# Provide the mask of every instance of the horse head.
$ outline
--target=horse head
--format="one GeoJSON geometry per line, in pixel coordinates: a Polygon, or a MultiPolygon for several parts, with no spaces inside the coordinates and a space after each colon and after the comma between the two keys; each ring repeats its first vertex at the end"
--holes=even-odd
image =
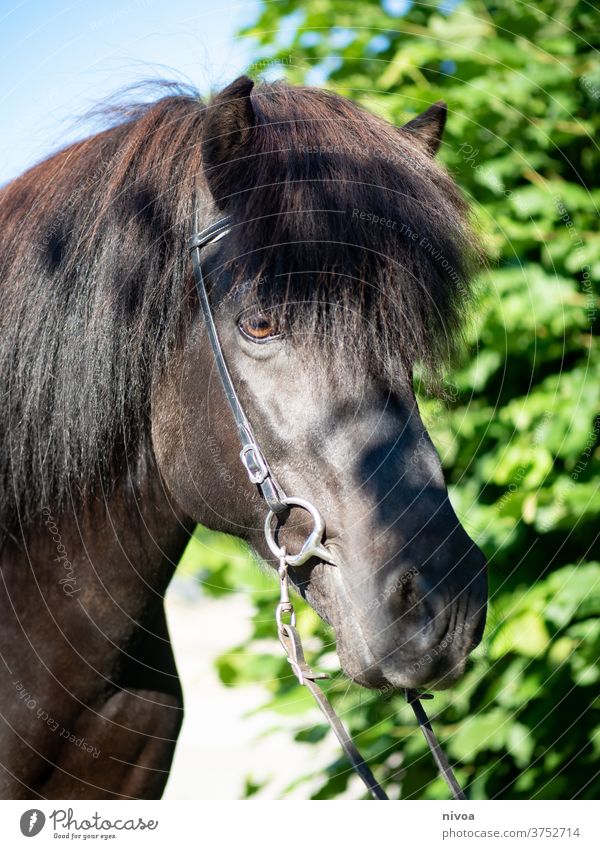
{"type": "MultiPolygon", "coordinates": [[[[468,226],[466,205],[452,180],[433,158],[440,144],[447,110],[440,102],[399,129],[373,116],[343,98],[323,91],[264,84],[254,90],[251,80],[241,76],[207,106],[202,137],[202,167],[196,201],[203,224],[230,215],[231,230],[205,252],[203,267],[223,354],[246,413],[272,469],[287,493],[310,500],[325,517],[327,558],[314,557],[289,573],[299,591],[334,629],[342,667],[351,678],[368,687],[446,687],[459,677],[484,628],[487,591],[485,558],[460,523],[450,503],[439,458],[421,418],[412,386],[417,365],[434,380],[460,343],[461,320],[470,298],[469,280],[478,251],[468,226]]],[[[239,467],[237,438],[199,313],[153,390],[153,444],[163,478],[177,502],[193,519],[248,539],[265,559],[271,556],[261,535],[265,506],[239,467]]],[[[289,551],[301,546],[311,519],[292,509],[281,534],[289,551]]]]}

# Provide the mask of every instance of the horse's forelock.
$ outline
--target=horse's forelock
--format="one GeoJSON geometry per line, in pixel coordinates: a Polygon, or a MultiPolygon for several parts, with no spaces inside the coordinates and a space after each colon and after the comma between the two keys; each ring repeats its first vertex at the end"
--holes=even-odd
{"type": "Polygon", "coordinates": [[[224,248],[225,262],[240,285],[255,281],[255,296],[266,306],[277,306],[292,329],[322,328],[321,339],[345,339],[347,349],[355,339],[357,350],[369,353],[391,375],[401,363],[409,370],[416,361],[424,363],[433,376],[454,355],[461,339],[461,327],[471,292],[471,278],[479,255],[475,238],[469,226],[467,204],[446,171],[431,158],[431,150],[417,138],[420,128],[404,131],[364,111],[346,99],[318,89],[292,87],[282,84],[264,84],[242,93],[252,104],[253,116],[227,113],[217,129],[221,137],[242,137],[235,121],[252,121],[252,127],[238,146],[229,149],[230,161],[219,164],[219,205],[234,217],[235,227],[224,248]]]}

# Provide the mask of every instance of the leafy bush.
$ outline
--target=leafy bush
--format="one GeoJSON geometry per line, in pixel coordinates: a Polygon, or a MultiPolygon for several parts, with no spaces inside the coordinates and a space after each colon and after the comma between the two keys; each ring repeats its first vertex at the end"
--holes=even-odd
{"type": "MultiPolygon", "coordinates": [[[[591,559],[599,518],[600,351],[593,330],[597,327],[600,236],[597,225],[600,121],[599,31],[592,4],[549,0],[530,5],[512,0],[427,3],[361,0],[284,0],[264,4],[257,22],[243,33],[255,40],[257,61],[250,72],[327,85],[399,125],[440,97],[448,102],[450,115],[441,156],[473,204],[493,260],[483,281],[464,366],[449,378],[449,405],[421,397],[422,412],[441,455],[454,504],[466,528],[490,559],[491,601],[486,636],[461,684],[433,701],[433,723],[471,798],[593,798],[600,789],[594,764],[599,748],[597,708],[600,590],[600,563],[591,559]]],[[[402,696],[375,694],[350,686],[338,673],[327,689],[380,778],[396,796],[424,798],[448,797],[402,696]]],[[[265,710],[298,712],[298,739],[310,744],[326,733],[307,695],[300,691],[273,639],[272,607],[277,593],[263,583],[256,597],[253,640],[219,663],[224,682],[264,681],[272,696],[265,710]]],[[[298,621],[315,668],[334,668],[331,633],[304,607],[298,621]]],[[[318,798],[334,797],[345,790],[350,776],[341,755],[322,777],[318,798]]],[[[210,581],[230,588],[258,573],[246,561],[232,580],[229,567],[213,570],[210,581]]]]}

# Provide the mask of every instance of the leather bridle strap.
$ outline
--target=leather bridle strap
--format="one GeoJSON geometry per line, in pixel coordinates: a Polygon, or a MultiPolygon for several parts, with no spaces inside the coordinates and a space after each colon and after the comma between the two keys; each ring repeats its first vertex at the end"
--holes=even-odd
{"type": "MultiPolygon", "coordinates": [[[[317,556],[326,562],[332,562],[330,553],[321,542],[324,531],[324,523],[317,509],[305,499],[288,497],[274,476],[258,444],[237,394],[223,354],[202,272],[201,249],[229,234],[232,227],[232,219],[226,216],[202,231],[197,231],[197,220],[189,243],[198,298],[224,393],[231,409],[242,447],[240,457],[247,471],[250,481],[256,485],[269,508],[265,523],[265,534],[269,547],[279,560],[281,594],[276,616],[279,638],[293,671],[301,685],[307,686],[337,737],[352,765],[374,799],[387,800],[388,796],[376,780],[368,765],[359,753],[350,736],[316,680],[329,677],[326,673],[314,673],[306,663],[300,637],[295,627],[295,614],[289,597],[287,566],[300,566],[312,557],[317,556]],[[291,507],[298,507],[308,511],[313,519],[313,530],[297,555],[290,555],[276,543],[271,522],[291,507]],[[282,615],[291,615],[291,622],[283,623],[282,615]]],[[[455,799],[466,799],[436,738],[420,700],[434,697],[406,689],[405,695],[414,712],[440,773],[455,799]]]]}
{"type": "Polygon", "coordinates": [[[203,231],[194,233],[189,240],[197,292],[219,376],[235,422],[242,447],[240,457],[247,471],[250,481],[258,486],[262,496],[273,513],[282,513],[290,508],[281,500],[286,496],[277,482],[258,444],[238,397],[224,358],[203,277],[200,252],[202,248],[219,240],[231,231],[231,218],[224,217],[203,231]]]}
{"type": "Polygon", "coordinates": [[[421,703],[421,699],[433,699],[433,694],[421,694],[413,689],[405,689],[405,697],[412,708],[436,764],[441,775],[451,792],[454,799],[459,800],[467,800],[436,737],[426,713],[421,703]]]}
{"type": "Polygon", "coordinates": [[[314,680],[306,679],[305,684],[313,696],[347,756],[354,770],[359,776],[375,800],[390,800],[382,787],[376,780],[370,768],[356,747],[351,737],[322,690],[314,680]]]}
{"type": "Polygon", "coordinates": [[[279,630],[279,638],[294,673],[300,684],[307,687],[310,691],[346,754],[353,769],[361,779],[373,798],[377,800],[388,800],[388,796],[375,778],[370,768],[356,747],[351,737],[330,703],[327,697],[315,680],[330,678],[327,673],[314,672],[306,662],[300,637],[293,622],[287,625],[278,620],[279,630]]]}

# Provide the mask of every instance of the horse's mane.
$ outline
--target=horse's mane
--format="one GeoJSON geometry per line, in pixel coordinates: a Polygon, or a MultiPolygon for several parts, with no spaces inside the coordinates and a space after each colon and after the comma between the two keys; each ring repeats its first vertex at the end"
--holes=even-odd
{"type": "MultiPolygon", "coordinates": [[[[186,244],[195,196],[201,180],[201,143],[206,107],[195,92],[176,90],[153,102],[120,110],[107,129],[48,158],[0,191],[0,434],[0,527],[30,520],[44,507],[87,496],[116,477],[127,451],[138,450],[148,435],[150,383],[194,313],[194,303],[186,244]]],[[[295,315],[317,327],[328,314],[350,349],[354,338],[388,374],[420,360],[432,369],[454,348],[468,287],[472,247],[463,199],[447,174],[387,124],[339,97],[319,90],[263,84],[252,93],[257,120],[237,189],[225,201],[237,226],[224,244],[225,260],[239,283],[258,278],[257,295],[270,304],[312,303],[311,309],[284,309],[291,327],[295,315]],[[315,298],[334,307],[314,308],[315,298]],[[387,223],[373,223],[374,214],[387,223]]]]}

